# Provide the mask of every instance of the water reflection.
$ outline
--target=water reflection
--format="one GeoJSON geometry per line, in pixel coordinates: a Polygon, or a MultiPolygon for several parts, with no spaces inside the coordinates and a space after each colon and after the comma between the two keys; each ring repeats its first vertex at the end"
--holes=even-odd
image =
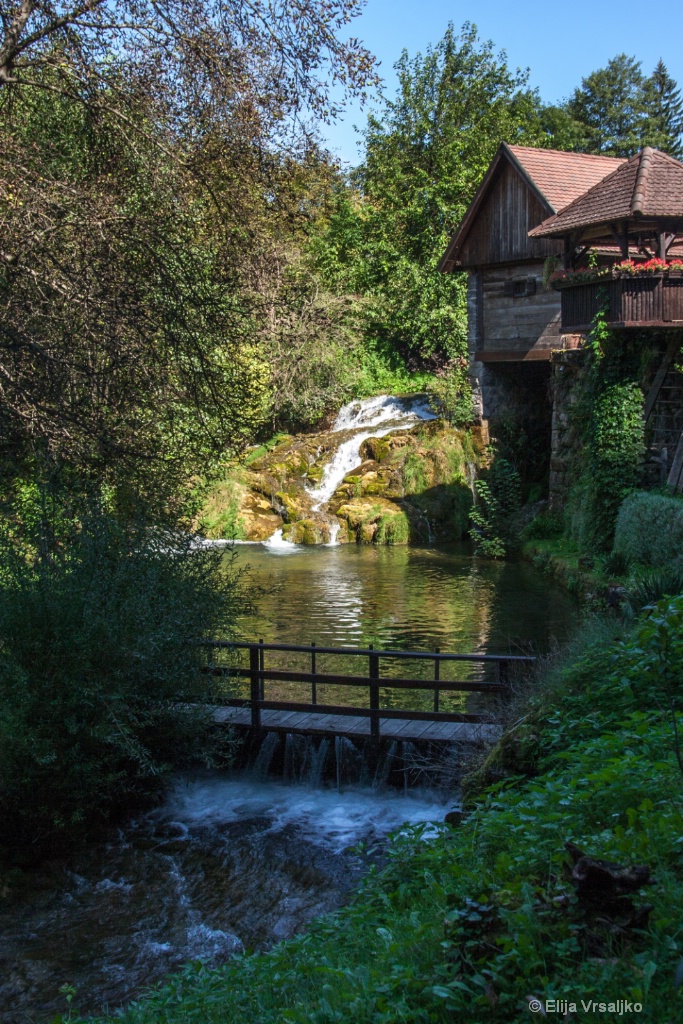
{"type": "MultiPolygon", "coordinates": [[[[334,548],[300,547],[283,558],[260,546],[238,549],[238,564],[250,564],[254,581],[266,589],[255,614],[244,616],[239,626],[242,639],[341,647],[369,647],[387,650],[439,651],[454,653],[527,653],[546,650],[553,640],[564,641],[571,629],[577,608],[571,598],[525,563],[498,563],[474,558],[464,545],[447,549],[348,545],[334,548]]],[[[430,661],[398,661],[382,659],[381,677],[433,678],[434,664],[430,661]]],[[[495,680],[495,668],[465,663],[444,663],[441,667],[441,680],[495,680]]],[[[367,706],[367,692],[346,687],[318,686],[319,703],[367,706]]],[[[381,706],[426,709],[432,699],[431,694],[412,690],[384,690],[381,706]]],[[[368,666],[362,658],[318,656],[317,671],[366,676],[368,666]]],[[[310,698],[309,686],[267,682],[266,698],[307,702],[310,698]]],[[[266,653],[266,668],[311,669],[306,655],[266,653]]],[[[441,710],[479,709],[478,697],[444,696],[441,710]]],[[[238,685],[233,685],[229,693],[242,695],[238,685]]]]}

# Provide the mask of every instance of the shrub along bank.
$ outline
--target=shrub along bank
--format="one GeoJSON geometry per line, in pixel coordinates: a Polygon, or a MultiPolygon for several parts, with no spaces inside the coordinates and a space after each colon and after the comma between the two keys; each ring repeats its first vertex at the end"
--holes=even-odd
{"type": "Polygon", "coordinates": [[[683,1019],[683,995],[673,985],[683,945],[683,776],[675,741],[683,692],[683,597],[664,600],[627,625],[621,620],[595,620],[563,664],[546,667],[520,717],[481,770],[470,781],[469,812],[459,827],[413,828],[394,838],[386,868],[370,874],[353,904],[264,955],[246,955],[217,970],[193,964],[122,1014],[124,1024],[210,1024],[228,1021],[325,1022],[528,1021],[531,1001],[566,1001],[565,1021],[621,1020],[619,999],[633,1005],[637,1020],[669,1024],[683,1019]],[[648,869],[631,876],[591,862],[578,862],[572,879],[567,840],[590,856],[621,866],[644,865],[648,869]],[[606,1006],[603,1012],[582,1007],[592,1001],[606,1006]],[[636,889],[621,897],[630,876],[636,889]],[[596,872],[601,880],[596,890],[589,889],[596,872]]]}
{"type": "Polygon", "coordinates": [[[95,502],[71,521],[46,514],[38,524],[44,542],[48,524],[54,533],[46,551],[7,521],[0,545],[0,858],[13,854],[21,863],[82,841],[117,814],[159,796],[171,769],[198,758],[209,759],[213,746],[208,713],[178,707],[178,697],[197,703],[210,692],[196,642],[207,635],[226,636],[244,598],[235,575],[216,552],[193,549],[186,535],[121,525],[95,502]]]}

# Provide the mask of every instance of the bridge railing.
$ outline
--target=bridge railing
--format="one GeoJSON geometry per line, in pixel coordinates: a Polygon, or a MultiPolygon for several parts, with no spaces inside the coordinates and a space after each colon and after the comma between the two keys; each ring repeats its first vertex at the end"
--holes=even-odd
{"type": "Polygon", "coordinates": [[[222,702],[229,706],[250,707],[252,728],[261,729],[261,712],[267,710],[369,717],[370,721],[370,735],[377,739],[380,734],[380,718],[442,722],[484,722],[488,717],[482,714],[440,710],[440,698],[443,693],[466,692],[503,695],[509,691],[512,669],[532,665],[535,657],[522,655],[462,654],[375,649],[373,644],[366,648],[342,648],[307,645],[254,642],[207,641],[202,645],[211,649],[210,660],[203,670],[210,675],[249,680],[249,698],[227,698],[222,702]],[[433,711],[381,707],[380,690],[389,688],[430,691],[433,697],[433,711]],[[361,688],[368,693],[368,706],[328,704],[318,702],[318,688],[325,685],[361,688]],[[450,662],[473,663],[494,668],[495,677],[492,681],[472,680],[441,680],[441,666],[450,662]],[[265,696],[265,683],[270,682],[309,684],[311,688],[311,702],[268,700],[265,696]],[[432,662],[432,679],[382,675],[380,662],[386,660],[432,662]],[[365,674],[319,672],[318,658],[323,655],[352,657],[366,660],[367,668],[365,674]],[[265,668],[266,652],[309,655],[310,671],[273,667],[265,668]],[[231,652],[242,650],[249,652],[249,667],[214,664],[213,652],[222,649],[231,652]]]}

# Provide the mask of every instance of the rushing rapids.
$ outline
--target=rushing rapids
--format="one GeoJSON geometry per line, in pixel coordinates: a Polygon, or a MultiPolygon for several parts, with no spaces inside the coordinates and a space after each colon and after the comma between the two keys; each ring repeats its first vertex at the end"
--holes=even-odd
{"type": "MultiPolygon", "coordinates": [[[[262,949],[301,930],[309,920],[338,906],[367,869],[368,859],[354,848],[363,840],[376,849],[390,831],[443,817],[444,809],[437,794],[384,791],[372,774],[364,786],[321,787],[321,764],[329,749],[300,737],[286,737],[285,777],[269,779],[267,772],[276,738],[270,735],[247,768],[233,778],[211,773],[178,780],[164,804],[112,837],[107,844],[65,861],[48,864],[27,878],[27,889],[0,903],[0,1017],[5,1024],[23,1024],[28,1018],[42,1024],[68,1008],[61,985],[75,987],[73,1008],[86,1015],[117,1008],[182,964],[195,960],[216,966],[246,948],[262,949]]],[[[359,751],[344,749],[344,778],[363,759],[359,751]]]]}

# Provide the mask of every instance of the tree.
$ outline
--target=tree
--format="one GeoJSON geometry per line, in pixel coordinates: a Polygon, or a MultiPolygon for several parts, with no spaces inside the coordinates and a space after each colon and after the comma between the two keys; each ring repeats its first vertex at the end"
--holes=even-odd
{"type": "Polygon", "coordinates": [[[664,62],[660,59],[651,75],[644,83],[645,110],[647,115],[646,136],[648,144],[656,147],[679,159],[683,156],[683,102],[680,89],[669,74],[664,62]]]}
{"type": "Polygon", "coordinates": [[[630,156],[640,148],[645,130],[644,83],[640,61],[621,53],[607,63],[606,67],[595,72],[583,79],[581,87],[577,89],[567,106],[570,115],[586,127],[586,151],[624,157],[630,156]]]}
{"type": "Polygon", "coordinates": [[[292,234],[310,216],[299,179],[310,180],[311,116],[333,117],[326,74],[357,93],[373,80],[372,60],[355,39],[342,44],[335,33],[359,10],[359,0],[275,6],[238,0],[227,4],[134,2],[39,5],[27,0],[15,7],[0,1],[3,38],[0,49],[0,445],[8,474],[37,457],[109,483],[116,479],[165,500],[181,481],[220,453],[237,451],[249,440],[261,415],[268,372],[258,348],[260,311],[242,269],[276,225],[292,234]]]}
{"type": "Polygon", "coordinates": [[[464,353],[466,337],[465,275],[439,275],[436,267],[450,236],[465,211],[500,141],[538,143],[544,139],[536,118],[529,116],[535,108],[534,96],[525,89],[527,73],[508,69],[505,53],[496,54],[491,43],[481,41],[474,26],[466,23],[458,36],[451,25],[439,44],[411,58],[405,50],[396,66],[399,83],[396,97],[385,99],[381,113],[371,115],[365,133],[365,158],[346,186],[339,188],[330,222],[316,246],[319,266],[337,289],[345,289],[367,296],[366,335],[389,351],[402,353],[413,365],[437,365],[464,353]]]}
{"type": "Polygon", "coordinates": [[[375,82],[374,59],[354,38],[342,42],[337,34],[361,11],[363,0],[304,0],[295,6],[283,0],[51,0],[0,0],[0,86],[38,87],[71,92],[78,87],[90,92],[102,74],[110,82],[112,68],[148,76],[165,102],[169,114],[184,120],[208,101],[228,112],[239,96],[248,91],[255,109],[262,112],[274,101],[280,110],[299,111],[306,107],[325,117],[335,116],[339,106],[330,100],[331,79],[355,91],[375,82]],[[49,81],[34,76],[49,69],[54,74],[49,81]]]}

